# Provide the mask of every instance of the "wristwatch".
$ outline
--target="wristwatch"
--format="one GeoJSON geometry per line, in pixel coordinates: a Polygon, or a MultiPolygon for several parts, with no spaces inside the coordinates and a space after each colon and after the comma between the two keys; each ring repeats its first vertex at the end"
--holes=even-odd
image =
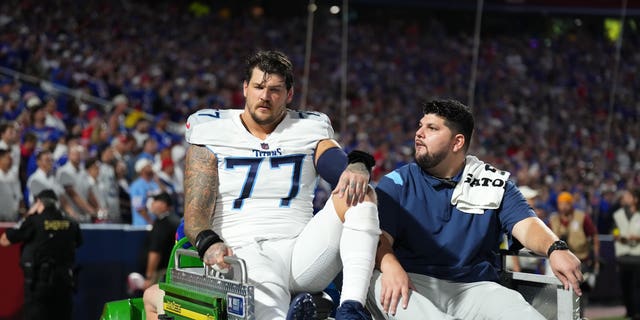
{"type": "Polygon", "coordinates": [[[547,252],[547,257],[549,257],[552,252],[556,250],[569,250],[569,248],[566,242],[562,240],[557,240],[550,246],[547,252]]]}

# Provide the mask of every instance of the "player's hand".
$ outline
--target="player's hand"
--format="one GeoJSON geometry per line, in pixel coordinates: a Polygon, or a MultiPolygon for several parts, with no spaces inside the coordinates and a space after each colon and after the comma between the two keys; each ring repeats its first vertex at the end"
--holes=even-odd
{"type": "Polygon", "coordinates": [[[549,261],[550,265],[553,272],[559,280],[563,283],[565,290],[569,290],[571,286],[574,291],[580,297],[582,294],[580,287],[580,283],[584,281],[583,275],[581,271],[581,262],[570,250],[555,250],[550,254],[549,261]]]}
{"type": "Polygon", "coordinates": [[[381,277],[381,302],[384,312],[393,316],[396,314],[397,307],[400,302],[403,309],[407,308],[410,296],[410,290],[415,290],[415,288],[404,269],[398,264],[395,266],[386,268],[381,277]]]}
{"type": "Polygon", "coordinates": [[[203,262],[208,265],[211,265],[215,270],[223,273],[228,270],[230,266],[224,262],[224,257],[233,255],[232,249],[226,246],[225,242],[217,242],[210,246],[206,251],[203,258],[203,262]]]}
{"type": "Polygon", "coordinates": [[[348,165],[341,175],[338,183],[332,194],[342,198],[346,196],[346,202],[348,206],[354,206],[364,201],[365,196],[367,192],[370,175],[368,171],[363,163],[356,162],[348,165]]]}

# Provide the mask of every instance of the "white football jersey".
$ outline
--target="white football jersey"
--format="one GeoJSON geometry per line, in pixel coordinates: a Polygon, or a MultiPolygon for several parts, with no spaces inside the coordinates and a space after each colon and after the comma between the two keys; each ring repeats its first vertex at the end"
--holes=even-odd
{"type": "Polygon", "coordinates": [[[240,115],[243,110],[237,109],[219,110],[206,108],[191,115],[186,124],[186,141],[192,144],[204,145],[216,155],[218,164],[219,190],[212,227],[230,246],[235,246],[267,239],[292,238],[298,235],[313,215],[313,200],[318,178],[314,162],[314,153],[319,141],[333,138],[333,129],[327,116],[319,112],[295,111],[289,109],[284,119],[264,141],[249,133],[241,122],[240,115]]]}

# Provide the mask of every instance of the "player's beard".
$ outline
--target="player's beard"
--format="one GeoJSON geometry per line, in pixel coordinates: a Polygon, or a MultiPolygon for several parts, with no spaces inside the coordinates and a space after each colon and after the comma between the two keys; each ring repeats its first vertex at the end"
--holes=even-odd
{"type": "Polygon", "coordinates": [[[416,153],[414,157],[416,162],[424,171],[428,171],[429,169],[433,168],[439,164],[445,159],[447,155],[446,151],[441,152],[432,154],[427,151],[420,154],[416,153]]]}
{"type": "Polygon", "coordinates": [[[249,113],[253,121],[259,125],[263,126],[267,125],[276,124],[280,122],[284,116],[286,109],[286,105],[279,108],[274,108],[273,106],[269,106],[271,111],[275,111],[273,110],[278,109],[281,111],[278,113],[273,113],[265,118],[258,115],[256,110],[260,107],[256,107],[249,113]]]}

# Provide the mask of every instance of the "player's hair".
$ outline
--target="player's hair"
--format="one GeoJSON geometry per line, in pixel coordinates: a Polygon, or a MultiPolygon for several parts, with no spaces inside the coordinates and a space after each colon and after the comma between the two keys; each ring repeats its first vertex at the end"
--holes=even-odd
{"type": "Polygon", "coordinates": [[[244,80],[248,82],[251,78],[253,70],[256,67],[266,74],[276,74],[282,76],[285,80],[286,89],[289,90],[293,87],[294,82],[293,73],[293,65],[289,58],[282,52],[272,50],[274,51],[259,51],[246,60],[245,78],[244,80]]]}
{"type": "Polygon", "coordinates": [[[474,128],[474,118],[470,108],[457,100],[449,99],[434,99],[423,103],[422,108],[425,115],[430,114],[434,114],[445,119],[445,125],[455,134],[461,133],[465,138],[465,152],[469,148],[474,128]]]}

